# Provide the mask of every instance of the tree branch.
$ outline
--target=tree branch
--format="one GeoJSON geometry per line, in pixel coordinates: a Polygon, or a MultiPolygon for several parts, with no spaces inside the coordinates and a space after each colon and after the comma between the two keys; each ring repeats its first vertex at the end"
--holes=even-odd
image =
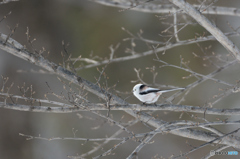
{"type": "MultiPolygon", "coordinates": [[[[198,113],[207,115],[240,115],[240,108],[227,109],[211,108],[207,108],[196,106],[178,105],[170,104],[148,105],[129,104],[127,105],[109,105],[111,111],[120,111],[118,110],[127,111],[158,111],[164,111],[179,112],[183,112],[198,113]]],[[[98,111],[103,110],[107,111],[110,109],[106,107],[106,104],[96,103],[83,103],[82,105],[78,106],[59,107],[53,106],[35,106],[27,105],[15,104],[0,102],[0,107],[2,108],[15,110],[22,111],[38,112],[45,113],[70,113],[84,111],[98,111]]]]}
{"type": "MultiPolygon", "coordinates": [[[[216,38],[214,36],[210,35],[209,36],[196,38],[192,39],[185,40],[174,43],[168,43],[167,45],[154,49],[156,50],[151,50],[136,54],[122,57],[114,58],[111,60],[106,60],[100,61],[96,63],[91,64],[81,67],[75,69],[77,70],[81,70],[83,69],[95,67],[110,63],[125,61],[131,60],[139,58],[163,51],[165,51],[176,47],[181,46],[203,42],[212,40],[216,40],[216,38]]],[[[149,41],[145,39],[139,39],[148,43],[153,44],[158,44],[162,42],[154,41],[149,41]]],[[[230,37],[234,36],[238,36],[239,34],[235,32],[231,32],[233,33],[226,33],[226,36],[230,36],[230,37]]],[[[73,60],[75,60],[74,58],[73,60]]]]}
{"type": "MultiPolygon", "coordinates": [[[[121,8],[126,9],[132,8],[131,9],[131,10],[148,13],[163,13],[167,14],[175,12],[172,4],[160,4],[146,3],[139,5],[137,5],[135,4],[136,7],[131,7],[134,5],[128,1],[115,2],[112,0],[91,0],[93,1],[100,4],[108,6],[121,8]]],[[[240,16],[240,11],[238,8],[224,7],[218,6],[214,6],[208,7],[203,5],[202,8],[208,8],[201,12],[203,13],[202,14],[224,15],[235,16],[240,16]]],[[[196,8],[198,8],[201,6],[199,5],[192,5],[196,8]]]]}
{"type": "Polygon", "coordinates": [[[184,0],[169,0],[169,1],[177,6],[181,9],[183,10],[190,16],[194,19],[207,30],[222,44],[225,48],[233,54],[238,61],[240,61],[240,53],[238,47],[230,40],[224,35],[224,33],[204,16],[203,17],[202,13],[197,10],[190,4],[184,0]]]}

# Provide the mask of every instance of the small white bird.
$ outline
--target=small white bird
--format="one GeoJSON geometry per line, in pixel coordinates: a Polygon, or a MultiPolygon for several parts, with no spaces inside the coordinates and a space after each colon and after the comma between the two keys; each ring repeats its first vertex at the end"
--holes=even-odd
{"type": "Polygon", "coordinates": [[[162,93],[168,92],[172,91],[186,89],[184,88],[179,88],[168,90],[161,90],[156,88],[152,88],[147,86],[143,84],[138,84],[134,86],[133,91],[134,96],[138,98],[139,100],[145,104],[149,104],[157,102],[158,99],[162,93]]]}

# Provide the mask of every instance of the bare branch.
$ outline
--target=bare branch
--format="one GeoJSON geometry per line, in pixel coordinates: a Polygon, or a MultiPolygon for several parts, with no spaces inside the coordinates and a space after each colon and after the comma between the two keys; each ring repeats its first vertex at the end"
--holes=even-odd
{"type": "MultiPolygon", "coordinates": [[[[105,141],[101,144],[95,147],[90,151],[79,156],[81,157],[85,157],[95,152],[101,148],[104,147],[102,146],[106,144],[110,141],[108,140],[105,141]]],[[[110,138],[114,138],[119,135],[119,134],[123,132],[123,131],[124,130],[120,129],[111,136],[110,137],[110,138]]],[[[134,122],[130,122],[130,125],[129,123],[128,127],[133,125],[137,123],[139,121],[137,120],[132,121],[134,122]]]]}
{"type": "MultiPolygon", "coordinates": [[[[215,36],[209,35],[211,36],[202,37],[191,39],[186,40],[177,42],[175,43],[169,43],[165,46],[160,47],[153,50],[151,50],[136,54],[123,57],[113,58],[110,62],[109,60],[105,60],[92,64],[87,65],[79,68],[76,68],[76,70],[80,70],[90,68],[95,67],[106,64],[110,63],[126,61],[135,59],[150,55],[164,51],[180,46],[182,46],[196,43],[201,42],[212,40],[217,40],[213,37],[215,36]]],[[[235,33],[226,33],[226,36],[237,36],[240,34],[233,32],[235,33]]],[[[157,41],[149,41],[150,44],[157,44],[162,43],[157,41]]],[[[145,41],[142,39],[141,39],[141,40],[145,41]]]]}
{"type": "Polygon", "coordinates": [[[2,0],[4,1],[0,2],[0,6],[2,4],[10,3],[8,2],[20,1],[18,0],[2,0]]]}
{"type": "Polygon", "coordinates": [[[184,0],[168,0],[177,6],[181,9],[185,11],[187,14],[193,18],[201,25],[213,35],[225,48],[233,54],[238,61],[240,61],[240,53],[238,47],[230,40],[224,35],[224,33],[204,16],[190,4],[184,0]]]}
{"type": "Polygon", "coordinates": [[[172,157],[172,159],[178,158],[183,156],[187,156],[186,155],[191,153],[205,146],[215,142],[216,141],[224,138],[238,132],[240,129],[240,128],[237,129],[231,132],[217,138],[201,145],[196,148],[193,149],[188,152],[182,154],[178,156],[172,157]]]}
{"type": "Polygon", "coordinates": [[[174,19],[174,24],[173,22],[174,28],[174,35],[177,42],[179,42],[180,41],[178,36],[177,23],[177,15],[176,10],[174,7],[175,12],[174,10],[174,17],[173,15],[174,19]]]}
{"type": "Polygon", "coordinates": [[[26,135],[26,134],[19,133],[20,136],[26,137],[26,140],[30,140],[37,139],[49,141],[60,140],[70,140],[81,141],[92,142],[96,141],[94,142],[99,141],[113,141],[120,140],[124,140],[127,138],[122,137],[124,138],[110,138],[112,137],[108,138],[110,137],[104,138],[86,138],[70,137],[55,137],[47,138],[39,136],[26,135]]]}
{"type": "MultiPolygon", "coordinates": [[[[146,3],[143,5],[138,5],[135,7],[130,9],[132,10],[149,13],[163,13],[167,14],[175,12],[174,11],[173,7],[175,7],[171,4],[160,4],[146,3]]],[[[203,7],[201,8],[206,8],[206,9],[202,11],[202,14],[207,14],[220,15],[239,16],[240,16],[240,10],[237,8],[226,7],[218,6],[212,6],[207,8],[207,7],[203,5],[192,5],[196,8],[203,7]]],[[[128,1],[117,2],[117,3],[111,0],[91,0],[98,3],[99,3],[103,5],[121,8],[127,9],[131,7],[131,3],[128,1]]]]}
{"type": "MultiPolygon", "coordinates": [[[[110,109],[112,111],[118,110],[129,111],[138,111],[151,110],[158,111],[156,110],[163,111],[181,112],[185,112],[198,113],[207,115],[240,115],[240,109],[238,108],[228,109],[212,108],[208,108],[196,106],[177,105],[171,104],[150,105],[149,105],[127,104],[129,105],[110,105],[110,109]]],[[[52,106],[54,107],[48,106],[36,106],[16,104],[12,104],[8,103],[0,102],[0,107],[8,109],[23,111],[39,112],[48,113],[69,113],[83,111],[87,111],[110,110],[104,105],[106,104],[92,103],[85,103],[81,105],[77,106],[73,106],[67,105],[69,107],[60,107],[52,106]]],[[[66,104],[61,104],[64,105],[66,104]]]]}

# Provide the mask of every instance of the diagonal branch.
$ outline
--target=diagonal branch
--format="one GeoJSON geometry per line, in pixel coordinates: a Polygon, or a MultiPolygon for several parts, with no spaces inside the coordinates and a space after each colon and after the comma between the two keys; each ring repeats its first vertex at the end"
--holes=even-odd
{"type": "Polygon", "coordinates": [[[173,159],[185,156],[188,154],[189,154],[201,148],[213,143],[218,140],[222,139],[231,135],[238,132],[240,129],[240,128],[237,129],[231,132],[216,138],[216,139],[210,141],[201,145],[196,148],[193,149],[188,152],[182,154],[174,157],[171,159],[173,159]]]}
{"type": "Polygon", "coordinates": [[[184,11],[190,16],[194,19],[208,31],[222,44],[225,48],[233,54],[238,61],[240,61],[240,53],[238,48],[232,41],[227,38],[222,31],[211,22],[204,16],[203,17],[202,13],[197,10],[190,4],[184,0],[169,0],[169,1],[177,6],[184,11]]]}

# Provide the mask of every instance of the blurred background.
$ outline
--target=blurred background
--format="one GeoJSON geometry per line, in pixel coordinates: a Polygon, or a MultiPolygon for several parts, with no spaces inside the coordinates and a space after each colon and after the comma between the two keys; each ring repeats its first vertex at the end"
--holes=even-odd
{"type": "MultiPolygon", "coordinates": [[[[144,13],[129,10],[123,11],[118,8],[104,6],[90,1],[70,0],[21,0],[17,2],[0,5],[0,19],[6,15],[9,15],[0,24],[0,33],[9,34],[14,27],[19,24],[12,38],[25,45],[30,51],[34,51],[28,43],[26,33],[28,28],[32,40],[36,39],[33,43],[33,48],[39,50],[44,47],[49,54],[44,53],[47,59],[58,64],[63,62],[62,54],[63,50],[62,41],[70,46],[66,50],[74,57],[86,57],[97,56],[104,59],[109,58],[111,45],[115,46],[120,43],[119,47],[115,54],[115,58],[130,55],[126,50],[132,47],[130,41],[123,40],[131,36],[121,28],[123,27],[135,35],[142,29],[144,38],[160,41],[165,41],[169,38],[159,36],[173,21],[172,17],[168,17],[162,21],[155,17],[164,15],[144,13]]],[[[0,158],[37,159],[59,159],[84,153],[92,149],[94,143],[90,142],[58,140],[60,141],[27,140],[18,133],[49,138],[54,137],[69,137],[98,138],[110,136],[119,129],[115,126],[107,123],[103,119],[88,112],[79,112],[84,117],[80,119],[76,113],[62,114],[21,112],[12,110],[0,109],[0,158]],[[98,129],[93,129],[98,126],[102,126],[98,129]]],[[[157,73],[156,83],[164,85],[172,85],[178,87],[183,87],[195,81],[194,77],[182,79],[190,74],[170,67],[158,68],[163,64],[155,60],[156,55],[151,55],[132,60],[110,64],[106,69],[106,73],[109,77],[108,82],[109,87],[117,84],[116,89],[121,92],[130,92],[135,83],[130,82],[138,79],[134,68],[141,70],[145,83],[153,84],[153,76],[149,69],[154,66],[157,73]]],[[[28,87],[32,85],[35,92],[34,97],[41,98],[50,91],[46,83],[47,82],[53,91],[60,94],[64,90],[62,84],[55,75],[38,73],[40,68],[36,66],[0,50],[0,76],[9,77],[8,84],[14,83],[10,93],[22,95],[18,87],[24,86],[28,87]]],[[[183,58],[185,62],[189,62],[188,67],[194,71],[203,74],[211,73],[216,67],[201,58],[196,58],[193,53],[201,56],[206,53],[210,55],[213,52],[222,56],[224,60],[234,58],[227,56],[227,52],[217,41],[209,41],[201,43],[178,47],[168,50],[164,54],[158,53],[160,59],[175,65],[180,65],[180,59],[183,58]]],[[[205,143],[168,134],[162,135],[158,134],[154,139],[154,143],[143,148],[139,154],[139,158],[150,158],[156,155],[167,158],[173,154],[190,151],[192,145],[196,147],[205,143]]],[[[207,81],[199,85],[188,94],[183,104],[197,106],[203,106],[211,100],[214,95],[222,93],[220,89],[226,89],[226,86],[211,81],[207,81]]],[[[210,19],[214,21],[219,28],[225,32],[231,32],[230,24],[235,28],[239,27],[239,17],[205,15],[210,19]]],[[[180,40],[192,39],[197,35],[210,35],[200,25],[189,25],[179,33],[180,40]]],[[[239,63],[218,74],[216,78],[235,84],[239,77],[239,63]]],[[[134,141],[129,141],[114,151],[116,155],[102,158],[126,158],[138,144],[134,141]]],[[[233,108],[239,106],[239,94],[233,94],[214,106],[218,108],[233,108]]],[[[99,76],[98,68],[84,69],[78,72],[80,76],[94,83],[99,76]]],[[[168,112],[154,112],[161,119],[167,121],[179,120],[180,113],[168,112]]],[[[141,122],[129,128],[134,134],[150,131],[141,122]]],[[[123,123],[133,119],[133,118],[121,111],[110,112],[118,122],[124,114],[123,123]]],[[[220,0],[213,5],[234,7],[239,6],[240,2],[235,0],[228,1],[220,0]]],[[[198,158],[207,153],[215,147],[208,146],[189,155],[193,158],[198,158]]],[[[140,53],[149,50],[148,46],[140,41],[136,41],[135,53],[140,53]]],[[[88,157],[89,158],[100,154],[112,147],[119,142],[111,141],[101,150],[88,157]]],[[[213,121],[217,118],[221,119],[238,120],[238,117],[224,116],[207,116],[208,120],[213,121]]],[[[239,127],[235,126],[222,126],[217,128],[225,133],[231,132],[239,127]]],[[[130,103],[140,103],[135,97],[131,97],[126,100],[130,103]]],[[[92,95],[88,95],[88,99],[95,103],[99,100],[92,95]]],[[[188,114],[184,114],[181,120],[192,120],[188,114]]],[[[125,98],[132,94],[117,93],[120,97],[125,98]]],[[[231,38],[238,47],[240,38],[231,38]]],[[[220,66],[225,63],[215,60],[216,64],[220,66]]],[[[53,96],[49,95],[52,100],[61,101],[53,96]]],[[[216,156],[215,158],[226,158],[226,156],[216,156]]],[[[231,158],[239,158],[239,156],[231,156],[231,158]]],[[[166,94],[162,98],[167,97],[171,94],[166,94]]],[[[100,71],[104,66],[99,66],[100,71]]],[[[197,4],[199,1],[191,1],[197,4]]],[[[124,132],[121,136],[127,136],[124,132]]],[[[175,42],[174,37],[171,42],[175,42]]]]}

